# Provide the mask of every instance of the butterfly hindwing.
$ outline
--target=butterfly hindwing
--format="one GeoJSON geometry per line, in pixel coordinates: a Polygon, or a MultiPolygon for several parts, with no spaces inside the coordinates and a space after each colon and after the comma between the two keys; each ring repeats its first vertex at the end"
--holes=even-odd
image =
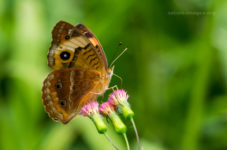
{"type": "Polygon", "coordinates": [[[44,81],[42,91],[42,97],[45,108],[49,115],[53,120],[62,122],[63,124],[67,123],[76,115],[80,112],[80,108],[84,106],[87,103],[91,101],[96,99],[97,95],[91,92],[92,90],[93,92],[97,85],[100,79],[100,75],[101,74],[96,71],[88,69],[74,68],[70,68],[66,69],[63,69],[54,71],[50,73],[44,81]]]}

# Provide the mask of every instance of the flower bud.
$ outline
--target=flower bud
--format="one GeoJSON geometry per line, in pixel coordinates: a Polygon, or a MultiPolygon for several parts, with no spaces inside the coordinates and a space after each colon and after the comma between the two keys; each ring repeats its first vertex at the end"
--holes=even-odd
{"type": "Polygon", "coordinates": [[[126,133],[127,128],[123,122],[122,122],[120,118],[115,111],[115,106],[113,105],[109,102],[107,102],[103,103],[100,107],[99,110],[101,114],[110,118],[112,122],[116,132],[121,134],[126,133]]]}
{"type": "Polygon", "coordinates": [[[105,133],[107,129],[107,127],[104,122],[101,115],[100,116],[98,109],[99,111],[98,106],[99,106],[98,102],[90,102],[81,109],[81,114],[84,116],[86,116],[90,118],[94,123],[99,133],[105,133]]]}
{"type": "Polygon", "coordinates": [[[125,91],[126,90],[119,90],[115,91],[109,96],[108,101],[112,104],[118,107],[119,109],[122,113],[125,118],[132,118],[134,115],[134,113],[130,107],[130,106],[127,100],[128,100],[129,96],[128,95],[125,91]]]}

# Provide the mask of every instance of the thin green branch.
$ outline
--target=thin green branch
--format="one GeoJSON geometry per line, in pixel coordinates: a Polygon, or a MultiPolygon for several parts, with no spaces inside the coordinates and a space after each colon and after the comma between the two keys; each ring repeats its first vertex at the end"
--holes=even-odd
{"type": "Polygon", "coordinates": [[[127,150],[130,150],[129,142],[128,141],[126,133],[123,133],[123,136],[125,140],[127,148],[127,150]]]}
{"type": "Polygon", "coordinates": [[[137,129],[133,118],[132,119],[132,116],[130,120],[133,126],[136,137],[137,140],[138,150],[142,150],[141,149],[140,141],[137,129]]]}
{"type": "Polygon", "coordinates": [[[107,139],[112,145],[116,150],[120,150],[118,147],[111,139],[108,135],[109,134],[105,133],[104,134],[107,139]]]}

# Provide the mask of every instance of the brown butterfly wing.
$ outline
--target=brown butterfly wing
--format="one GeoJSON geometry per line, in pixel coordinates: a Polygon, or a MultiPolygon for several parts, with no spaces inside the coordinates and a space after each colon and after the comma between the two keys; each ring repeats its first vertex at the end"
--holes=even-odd
{"type": "Polygon", "coordinates": [[[44,106],[46,111],[53,120],[62,122],[62,123],[66,124],[80,112],[82,107],[87,103],[91,101],[96,101],[97,95],[93,93],[97,85],[100,80],[100,73],[94,70],[78,68],[68,68],[54,71],[50,73],[44,81],[42,91],[42,97],[44,106]]]}
{"type": "Polygon", "coordinates": [[[59,63],[57,61],[58,58],[56,58],[56,50],[60,44],[61,43],[65,41],[65,37],[66,37],[70,29],[74,28],[73,27],[72,25],[68,23],[63,21],[59,21],[55,26],[52,32],[52,42],[50,47],[49,50],[47,57],[48,61],[48,66],[52,68],[54,68],[57,64],[55,63],[59,63]]]}
{"type": "Polygon", "coordinates": [[[107,68],[107,61],[104,53],[102,49],[101,45],[97,39],[85,26],[80,24],[75,27],[74,27],[70,24],[63,21],[59,21],[56,25],[53,30],[52,35],[53,35],[53,39],[48,55],[48,63],[51,68],[58,70],[62,68],[88,68],[96,70],[101,72],[105,72],[107,68]]]}
{"type": "Polygon", "coordinates": [[[107,70],[108,67],[107,60],[104,52],[102,47],[100,43],[93,33],[84,25],[82,24],[77,24],[79,25],[75,25],[77,26],[75,27],[78,31],[79,32],[83,35],[88,38],[88,39],[95,49],[94,49],[98,55],[99,56],[99,60],[100,58],[103,62],[103,64],[107,70]]]}

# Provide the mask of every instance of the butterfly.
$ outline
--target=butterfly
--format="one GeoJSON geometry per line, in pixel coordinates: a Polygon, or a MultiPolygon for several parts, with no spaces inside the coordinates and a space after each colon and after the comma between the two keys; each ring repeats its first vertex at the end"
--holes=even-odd
{"type": "Polygon", "coordinates": [[[43,83],[42,94],[43,104],[47,113],[53,120],[66,124],[71,121],[74,117],[80,113],[82,107],[86,104],[91,101],[95,101],[98,96],[102,96],[108,88],[113,72],[114,67],[108,68],[108,65],[106,57],[101,45],[97,38],[94,35],[87,27],[81,24],[74,26],[68,23],[63,21],[59,21],[55,26],[52,32],[52,42],[47,56],[48,62],[48,66],[53,69],[53,72],[49,73],[43,83]]]}

